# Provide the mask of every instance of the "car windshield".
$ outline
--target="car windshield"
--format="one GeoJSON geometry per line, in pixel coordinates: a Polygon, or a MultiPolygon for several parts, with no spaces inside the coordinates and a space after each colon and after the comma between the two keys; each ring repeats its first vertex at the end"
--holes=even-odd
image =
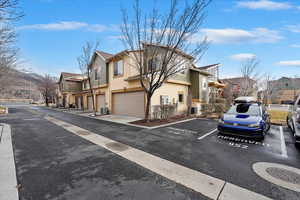
{"type": "Polygon", "coordinates": [[[227,112],[227,114],[236,114],[234,115],[240,114],[244,114],[254,116],[260,116],[260,109],[258,105],[248,104],[237,104],[239,105],[235,105],[230,108],[227,112]]]}

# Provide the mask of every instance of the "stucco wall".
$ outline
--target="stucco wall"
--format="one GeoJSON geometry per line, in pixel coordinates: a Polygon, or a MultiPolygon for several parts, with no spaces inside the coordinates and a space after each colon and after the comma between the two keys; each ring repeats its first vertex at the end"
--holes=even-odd
{"type": "Polygon", "coordinates": [[[165,95],[169,97],[169,101],[171,104],[178,103],[177,112],[179,113],[183,113],[187,111],[188,105],[187,107],[188,90],[188,86],[176,84],[166,83],[162,85],[163,86],[156,90],[151,100],[151,106],[158,105],[160,105],[160,97],[161,95],[165,95]],[[184,97],[184,101],[183,103],[179,103],[178,100],[178,95],[179,93],[183,93],[184,97]]]}

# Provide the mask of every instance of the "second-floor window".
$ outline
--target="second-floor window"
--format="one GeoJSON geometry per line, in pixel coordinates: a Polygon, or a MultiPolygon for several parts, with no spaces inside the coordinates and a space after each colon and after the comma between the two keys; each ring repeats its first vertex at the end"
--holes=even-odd
{"type": "Polygon", "coordinates": [[[95,70],[94,72],[95,76],[95,80],[98,80],[99,79],[99,75],[98,70],[95,70]]]}
{"type": "Polygon", "coordinates": [[[114,62],[114,76],[118,76],[123,75],[123,60],[118,60],[120,61],[114,62]]]}
{"type": "Polygon", "coordinates": [[[153,59],[149,59],[148,62],[148,67],[150,71],[154,71],[158,70],[159,66],[159,62],[157,58],[151,58],[153,59]]]}

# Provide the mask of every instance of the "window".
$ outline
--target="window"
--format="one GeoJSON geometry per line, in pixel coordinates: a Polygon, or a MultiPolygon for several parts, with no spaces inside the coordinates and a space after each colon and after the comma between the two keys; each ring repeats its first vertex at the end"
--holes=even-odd
{"type": "Polygon", "coordinates": [[[123,75],[123,60],[119,60],[121,61],[114,62],[114,76],[118,76],[123,75]]]}
{"type": "Polygon", "coordinates": [[[165,95],[161,95],[160,98],[160,103],[161,105],[165,105],[169,104],[169,97],[165,95]]]}
{"type": "Polygon", "coordinates": [[[148,67],[150,71],[156,71],[159,67],[159,63],[157,58],[151,58],[153,59],[149,59],[148,62],[148,67]]]}
{"type": "Polygon", "coordinates": [[[98,80],[99,78],[98,70],[96,70],[94,71],[95,75],[95,80],[98,80]]]}
{"type": "Polygon", "coordinates": [[[187,70],[186,64],[181,64],[183,65],[179,66],[178,70],[181,74],[185,74],[186,68],[187,70]]]}
{"type": "Polygon", "coordinates": [[[178,94],[178,99],[179,103],[183,103],[184,99],[184,95],[182,94],[178,94]]]}

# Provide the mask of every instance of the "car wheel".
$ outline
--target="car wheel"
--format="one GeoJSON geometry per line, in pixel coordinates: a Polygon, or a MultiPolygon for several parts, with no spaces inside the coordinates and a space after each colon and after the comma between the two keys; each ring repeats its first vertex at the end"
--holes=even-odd
{"type": "Polygon", "coordinates": [[[292,124],[291,129],[290,127],[292,134],[293,132],[293,136],[295,136],[295,127],[292,121],[292,124]]]}
{"type": "Polygon", "coordinates": [[[266,133],[270,130],[271,126],[270,122],[268,122],[266,126],[266,133]]]}
{"type": "Polygon", "coordinates": [[[258,138],[259,141],[263,141],[265,139],[265,135],[262,136],[258,138]]]}
{"type": "Polygon", "coordinates": [[[292,129],[291,128],[289,121],[289,118],[287,117],[286,121],[288,128],[292,129]]]}

